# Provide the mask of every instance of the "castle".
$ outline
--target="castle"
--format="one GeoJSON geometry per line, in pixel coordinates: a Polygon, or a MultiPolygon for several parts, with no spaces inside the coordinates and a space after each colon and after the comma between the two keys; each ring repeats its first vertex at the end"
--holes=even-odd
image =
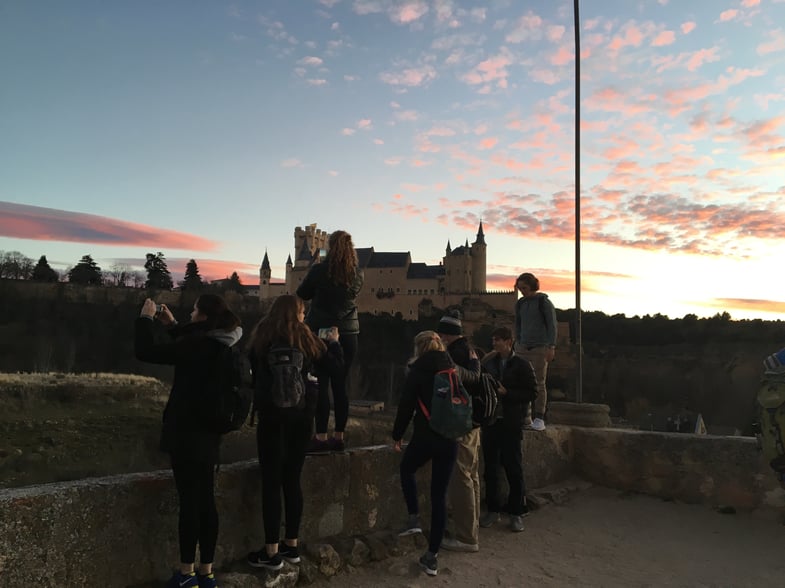
{"type": "MultiPolygon", "coordinates": [[[[414,320],[418,319],[420,304],[427,300],[441,308],[456,305],[463,306],[467,297],[504,312],[511,312],[517,298],[515,291],[491,292],[486,291],[486,245],[482,222],[480,222],[475,242],[470,245],[467,238],[465,245],[452,249],[448,240],[442,263],[433,265],[412,261],[410,252],[377,252],[373,247],[356,249],[359,265],[364,273],[364,285],[357,300],[360,311],[375,314],[399,314],[405,319],[414,320]]],[[[266,252],[260,268],[259,299],[270,299],[283,294],[294,294],[312,265],[323,260],[327,252],[329,234],[314,223],[303,227],[296,227],[294,231],[295,260],[289,255],[286,264],[286,275],[284,283],[271,283],[271,266],[266,252]]]]}

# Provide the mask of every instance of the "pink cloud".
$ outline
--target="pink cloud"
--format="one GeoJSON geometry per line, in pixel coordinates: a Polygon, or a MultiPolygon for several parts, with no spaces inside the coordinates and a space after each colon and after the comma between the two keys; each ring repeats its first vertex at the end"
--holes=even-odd
{"type": "Polygon", "coordinates": [[[737,17],[740,12],[736,9],[730,9],[720,13],[719,21],[723,22],[727,22],[737,17]]]}
{"type": "Polygon", "coordinates": [[[627,46],[639,47],[644,39],[644,34],[637,25],[630,23],[625,27],[623,36],[615,36],[609,44],[609,48],[615,51],[627,46]]]}
{"type": "Polygon", "coordinates": [[[550,57],[550,61],[553,65],[562,66],[572,62],[574,58],[574,53],[572,45],[563,45],[558,48],[556,53],[550,57]]]}
{"type": "Polygon", "coordinates": [[[543,24],[542,18],[530,11],[518,19],[513,28],[505,37],[505,41],[509,43],[519,43],[528,40],[535,40],[540,38],[543,24]]]}
{"type": "Polygon", "coordinates": [[[688,34],[696,28],[696,23],[692,21],[688,21],[684,23],[682,23],[681,27],[680,27],[683,34],[688,34]]]}
{"type": "Polygon", "coordinates": [[[652,41],[651,45],[656,47],[661,46],[666,46],[671,44],[675,42],[675,33],[672,31],[662,31],[652,41]]]}
{"type": "Polygon", "coordinates": [[[394,6],[390,8],[389,13],[390,19],[397,24],[409,24],[416,21],[429,12],[427,3],[416,0],[414,1],[409,1],[399,6],[394,6]]]}
{"type": "Polygon", "coordinates": [[[771,39],[768,41],[758,45],[756,51],[758,55],[762,55],[785,50],[785,33],[781,28],[773,31],[768,31],[767,36],[771,39]]]}
{"type": "Polygon", "coordinates": [[[742,0],[742,3],[741,3],[743,7],[748,8],[754,7],[760,5],[760,0],[742,0]]]}
{"type": "Polygon", "coordinates": [[[195,251],[211,251],[217,247],[217,243],[196,235],[96,215],[0,201],[0,235],[14,238],[49,241],[57,241],[122,246],[142,246],[160,250],[167,249],[183,249],[195,251]]]}
{"type": "Polygon", "coordinates": [[[437,72],[431,65],[424,65],[419,67],[406,68],[396,72],[387,72],[380,74],[379,78],[385,83],[395,86],[399,85],[413,87],[424,85],[437,77],[437,72]]]}
{"type": "Polygon", "coordinates": [[[512,62],[512,57],[509,51],[503,49],[500,54],[482,61],[469,72],[465,74],[462,78],[466,83],[473,85],[495,82],[498,84],[506,83],[506,78],[508,74],[507,68],[512,62]]]}
{"type": "Polygon", "coordinates": [[[492,149],[498,142],[498,138],[486,138],[481,141],[479,148],[485,150],[492,149]]]}

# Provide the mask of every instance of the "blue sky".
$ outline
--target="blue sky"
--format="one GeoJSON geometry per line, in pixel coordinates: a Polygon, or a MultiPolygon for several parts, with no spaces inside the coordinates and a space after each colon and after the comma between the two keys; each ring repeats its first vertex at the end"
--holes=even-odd
{"type": "MultiPolygon", "coordinates": [[[[574,308],[574,61],[572,3],[559,2],[415,0],[271,0],[263,2],[4,2],[0,13],[0,250],[17,250],[34,259],[43,254],[60,271],[90,253],[105,270],[117,263],[142,265],[147,252],[163,251],[175,275],[194,257],[206,277],[221,278],[235,270],[251,283],[267,250],[275,277],[282,278],[295,226],[316,223],[325,230],[348,229],[359,247],[411,252],[413,260],[438,264],[446,246],[472,241],[482,218],[488,244],[489,288],[507,288],[521,271],[534,271],[559,308],[574,308]]],[[[582,307],[611,313],[709,316],[727,310],[735,318],[782,319],[785,312],[785,277],[774,269],[785,254],[781,232],[785,221],[785,0],[692,1],[583,2],[581,3],[582,184],[582,307]]]]}

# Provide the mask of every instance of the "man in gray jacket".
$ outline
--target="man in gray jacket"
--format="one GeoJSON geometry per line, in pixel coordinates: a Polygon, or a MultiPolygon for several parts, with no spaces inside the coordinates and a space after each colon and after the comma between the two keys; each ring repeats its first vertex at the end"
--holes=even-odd
{"type": "Polygon", "coordinates": [[[547,401],[546,381],[548,365],[555,357],[557,326],[555,309],[547,294],[539,292],[540,282],[532,273],[523,273],[516,279],[516,287],[523,296],[516,302],[515,313],[515,354],[530,361],[534,369],[537,382],[537,394],[534,404],[531,423],[526,422],[528,428],[538,431],[546,430],[544,419],[547,401]]]}

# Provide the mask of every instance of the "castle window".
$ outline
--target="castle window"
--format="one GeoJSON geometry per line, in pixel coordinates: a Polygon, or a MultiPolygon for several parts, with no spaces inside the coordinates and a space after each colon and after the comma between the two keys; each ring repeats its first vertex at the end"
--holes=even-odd
{"type": "Polygon", "coordinates": [[[400,292],[400,288],[396,288],[396,292],[400,292]]]}

